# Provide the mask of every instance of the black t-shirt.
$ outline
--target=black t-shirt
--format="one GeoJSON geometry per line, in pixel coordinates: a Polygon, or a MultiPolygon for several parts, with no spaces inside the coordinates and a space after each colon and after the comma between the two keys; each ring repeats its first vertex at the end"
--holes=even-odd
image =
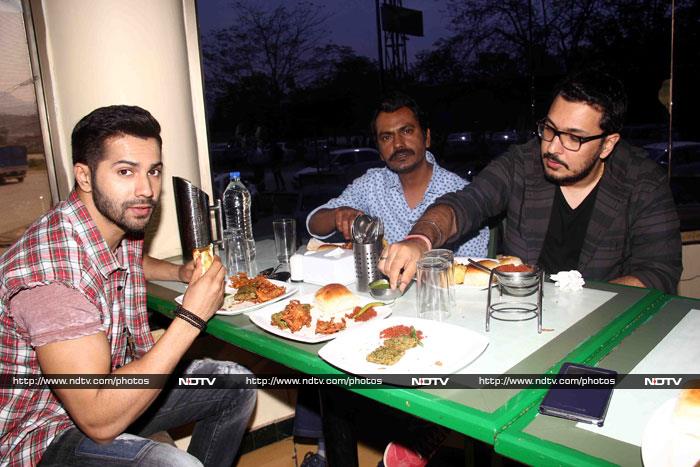
{"type": "Polygon", "coordinates": [[[549,223],[542,250],[539,259],[539,264],[546,272],[551,274],[559,272],[578,269],[578,262],[583,243],[593,210],[598,186],[596,186],[576,209],[572,209],[567,202],[559,187],[556,191],[549,223]]]}

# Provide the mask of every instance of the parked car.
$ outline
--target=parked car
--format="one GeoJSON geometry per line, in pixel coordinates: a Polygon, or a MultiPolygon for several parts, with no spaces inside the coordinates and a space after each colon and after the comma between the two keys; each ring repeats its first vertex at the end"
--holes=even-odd
{"type": "Polygon", "coordinates": [[[519,136],[516,130],[506,130],[504,131],[499,131],[491,133],[490,140],[495,143],[511,144],[519,142],[519,136]]]}
{"type": "Polygon", "coordinates": [[[304,160],[308,162],[318,162],[322,160],[328,153],[332,145],[329,140],[325,139],[308,140],[304,147],[304,160]]]}
{"type": "Polygon", "coordinates": [[[472,132],[461,132],[457,133],[449,133],[446,140],[446,144],[450,145],[453,144],[466,144],[474,142],[474,136],[472,132]]]}
{"type": "Polygon", "coordinates": [[[297,150],[292,148],[287,142],[282,141],[274,143],[282,150],[283,154],[283,162],[291,162],[295,160],[297,156],[297,150]]]}
{"type": "Polygon", "coordinates": [[[307,166],[294,173],[293,180],[294,186],[299,186],[302,178],[311,175],[330,175],[335,176],[340,175],[349,183],[354,179],[364,174],[368,169],[385,166],[381,159],[377,150],[373,148],[362,147],[360,148],[349,148],[330,151],[326,158],[322,158],[317,167],[313,167],[307,166]]]}
{"type": "MultiPolygon", "coordinates": [[[[695,210],[700,204],[700,186],[697,181],[700,176],[700,142],[687,141],[674,142],[671,160],[671,174],[670,185],[674,200],[678,206],[683,228],[688,228],[688,218],[697,224],[695,217],[687,215],[686,210],[692,206],[695,210]]],[[[664,142],[645,145],[649,157],[660,165],[666,172],[668,168],[668,144],[664,142]]]]}
{"type": "MultiPolygon", "coordinates": [[[[673,143],[671,163],[672,167],[672,177],[700,177],[700,142],[688,141],[679,141],[673,143]]],[[[665,141],[646,145],[644,147],[647,151],[650,158],[662,166],[667,170],[668,164],[668,145],[665,141]]]]}
{"type": "Polygon", "coordinates": [[[28,167],[27,150],[25,146],[6,146],[4,147],[0,147],[0,183],[5,183],[7,178],[16,178],[20,182],[24,181],[28,167]]]}

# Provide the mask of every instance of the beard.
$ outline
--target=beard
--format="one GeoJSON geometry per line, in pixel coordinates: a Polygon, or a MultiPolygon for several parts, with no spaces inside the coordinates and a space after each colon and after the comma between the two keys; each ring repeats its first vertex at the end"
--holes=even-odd
{"type": "Polygon", "coordinates": [[[101,192],[94,180],[92,182],[93,192],[93,201],[98,212],[115,224],[127,234],[132,235],[138,235],[144,233],[146,227],[151,217],[153,210],[146,216],[137,217],[134,219],[129,219],[126,214],[129,207],[137,205],[142,206],[147,205],[154,209],[158,202],[152,199],[129,200],[120,204],[101,192]]]}
{"type": "Polygon", "coordinates": [[[405,156],[415,155],[414,151],[410,149],[401,149],[392,153],[386,162],[387,167],[393,172],[397,174],[402,174],[409,173],[416,169],[420,165],[422,161],[418,159],[412,164],[402,167],[393,167],[390,163],[400,157],[405,156]]]}
{"type": "MultiPolygon", "coordinates": [[[[583,168],[576,172],[570,175],[558,176],[548,173],[545,167],[544,175],[547,180],[562,186],[572,185],[588,177],[596,167],[603,148],[602,144],[601,146],[594,156],[587,160],[583,168]]],[[[543,165],[546,158],[560,164],[568,170],[569,170],[569,165],[554,154],[550,153],[545,153],[542,157],[543,165]]]]}

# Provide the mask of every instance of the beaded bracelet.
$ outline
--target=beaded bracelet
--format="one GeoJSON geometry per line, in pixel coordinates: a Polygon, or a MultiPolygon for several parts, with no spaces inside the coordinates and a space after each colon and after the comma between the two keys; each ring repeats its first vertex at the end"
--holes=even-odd
{"type": "Polygon", "coordinates": [[[207,326],[207,322],[198,316],[188,310],[181,306],[183,305],[178,305],[174,312],[173,312],[175,316],[187,322],[201,331],[205,330],[207,326]]]}

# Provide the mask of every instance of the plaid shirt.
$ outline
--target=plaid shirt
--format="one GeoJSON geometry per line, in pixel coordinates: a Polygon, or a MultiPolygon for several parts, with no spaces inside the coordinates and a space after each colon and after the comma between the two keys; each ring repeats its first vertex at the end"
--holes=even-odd
{"type": "MultiPolygon", "coordinates": [[[[52,283],[58,283],[79,291],[93,304],[100,318],[111,348],[111,365],[112,371],[148,351],[154,344],[147,324],[146,301],[146,284],[142,266],[143,240],[124,239],[116,255],[111,252],[77,194],[73,192],[69,197],[29,227],[22,237],[0,258],[0,374],[36,376],[42,374],[37,357],[26,330],[15,322],[8,309],[8,305],[13,296],[22,290],[52,283]],[[134,345],[126,345],[130,334],[134,345]]],[[[37,465],[53,438],[74,425],[61,403],[47,387],[39,388],[12,387],[0,389],[0,463],[14,465],[37,465]]],[[[51,308],[47,305],[46,312],[51,313],[51,308]]]]}

